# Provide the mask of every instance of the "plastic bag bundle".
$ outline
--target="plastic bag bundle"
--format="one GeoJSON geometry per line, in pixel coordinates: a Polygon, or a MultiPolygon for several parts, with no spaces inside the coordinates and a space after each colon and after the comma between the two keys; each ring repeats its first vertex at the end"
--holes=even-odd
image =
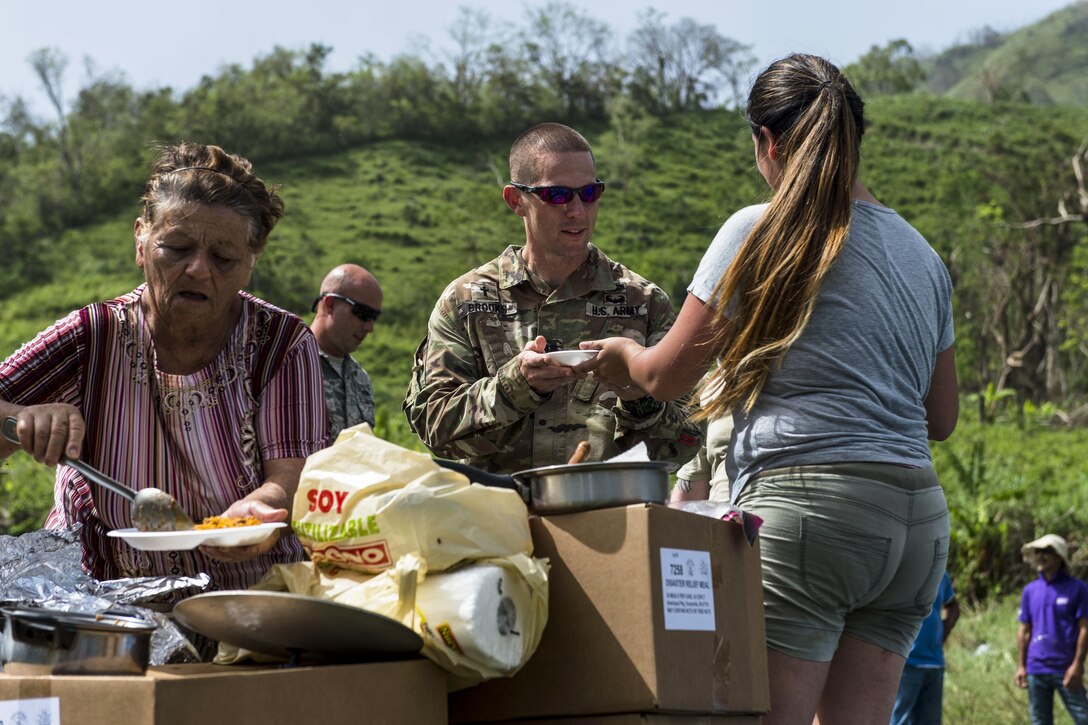
{"type": "MultiPolygon", "coordinates": [[[[519,554],[504,558],[475,561],[446,572],[427,573],[425,562],[413,555],[403,556],[394,567],[378,575],[370,576],[348,570],[331,569],[306,562],[274,566],[254,589],[317,596],[396,619],[420,634],[424,642],[422,654],[451,673],[451,687],[455,689],[516,672],[536,650],[547,620],[547,564],[542,560],[519,554]]],[[[214,663],[230,664],[246,659],[265,661],[272,659],[223,643],[214,663]]]]}
{"type": "Polygon", "coordinates": [[[418,583],[415,600],[415,628],[424,636],[425,650],[436,661],[468,681],[478,681],[491,676],[512,674],[526,661],[539,642],[547,614],[546,571],[541,561],[520,555],[514,557],[476,562],[453,571],[428,576],[418,583]]]}
{"type": "Polygon", "coordinates": [[[406,554],[416,554],[426,561],[429,571],[441,571],[467,560],[529,554],[532,550],[527,508],[517,492],[472,484],[461,474],[438,467],[429,456],[396,446],[374,436],[365,423],[342,432],[334,445],[308,457],[293,504],[293,529],[314,562],[339,566],[366,573],[380,573],[406,554]]]}
{"type": "MultiPolygon", "coordinates": [[[[449,672],[451,690],[516,672],[536,650],[547,620],[547,561],[533,558],[527,507],[517,492],[473,484],[463,475],[440,467],[427,455],[411,451],[374,437],[366,423],[341,432],[334,445],[308,457],[293,504],[292,527],[312,559],[308,562],[274,566],[254,589],[309,595],[394,618],[418,633],[425,642],[421,653],[449,672]]],[[[221,642],[215,663],[228,664],[247,659],[265,661],[275,659],[221,642]]]]}

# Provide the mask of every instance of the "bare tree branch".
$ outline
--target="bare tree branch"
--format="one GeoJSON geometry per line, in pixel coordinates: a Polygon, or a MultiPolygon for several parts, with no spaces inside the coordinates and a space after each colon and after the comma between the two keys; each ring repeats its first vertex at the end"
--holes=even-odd
{"type": "Polygon", "coordinates": [[[1079,222],[1088,223],[1088,190],[1085,179],[1085,166],[1088,161],[1088,134],[1070,160],[1076,182],[1076,189],[1058,201],[1058,216],[1038,218],[1024,222],[1007,224],[1010,228],[1027,229],[1048,225],[1056,225],[1079,222]],[[1071,200],[1075,202],[1079,210],[1070,211],[1066,203],[1071,200]]]}

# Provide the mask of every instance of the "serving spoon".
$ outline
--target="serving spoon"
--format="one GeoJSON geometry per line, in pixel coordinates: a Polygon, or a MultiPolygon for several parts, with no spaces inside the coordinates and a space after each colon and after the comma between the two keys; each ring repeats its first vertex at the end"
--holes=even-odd
{"type": "MultiPolygon", "coordinates": [[[[156,532],[194,529],[194,523],[173,497],[158,488],[148,487],[136,491],[106,475],[88,463],[62,454],[61,463],[70,466],[90,481],[131,501],[131,516],[133,523],[138,530],[156,532]]],[[[8,415],[3,422],[3,434],[9,442],[20,444],[17,432],[17,418],[8,415]]]]}

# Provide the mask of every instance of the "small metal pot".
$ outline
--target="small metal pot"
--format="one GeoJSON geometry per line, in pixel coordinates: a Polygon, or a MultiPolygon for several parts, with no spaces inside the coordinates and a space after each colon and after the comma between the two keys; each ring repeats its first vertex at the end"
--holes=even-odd
{"type": "Polygon", "coordinates": [[[435,459],[439,465],[463,473],[472,481],[487,485],[516,490],[536,514],[557,514],[642,503],[664,503],[669,498],[669,473],[675,469],[675,464],[663,461],[607,461],[547,466],[518,472],[511,475],[496,474],[454,461],[435,459]]]}
{"type": "Polygon", "coordinates": [[[136,616],[117,614],[89,614],[37,609],[4,608],[5,621],[3,639],[0,645],[0,660],[6,673],[14,675],[140,675],[146,671],[149,661],[151,636],[157,626],[136,616]]]}

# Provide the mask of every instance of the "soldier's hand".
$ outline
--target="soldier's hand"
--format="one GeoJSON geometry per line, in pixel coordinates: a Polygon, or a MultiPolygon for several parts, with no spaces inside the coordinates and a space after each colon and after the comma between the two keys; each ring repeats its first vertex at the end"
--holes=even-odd
{"type": "Polygon", "coordinates": [[[518,357],[519,371],[533,390],[539,394],[546,394],[565,384],[582,377],[569,366],[560,365],[543,354],[547,341],[543,336],[539,336],[533,340],[527,343],[518,357]]]}

